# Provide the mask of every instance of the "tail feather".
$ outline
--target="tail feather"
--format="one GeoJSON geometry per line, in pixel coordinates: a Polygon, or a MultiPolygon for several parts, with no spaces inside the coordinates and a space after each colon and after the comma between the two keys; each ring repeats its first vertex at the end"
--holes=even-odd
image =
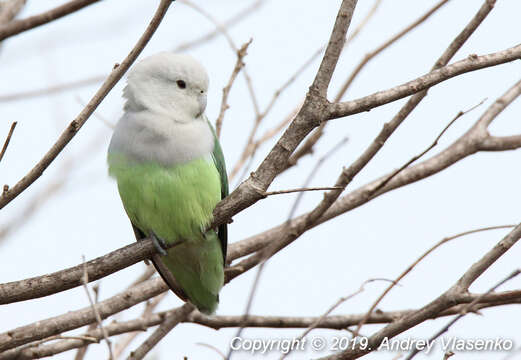
{"type": "Polygon", "coordinates": [[[167,283],[177,295],[175,287],[171,285],[172,281],[168,280],[169,276],[175,278],[174,282],[178,284],[187,298],[203,313],[211,314],[215,312],[219,301],[219,292],[224,282],[224,266],[221,245],[217,236],[214,231],[209,231],[206,236],[199,239],[188,241],[169,249],[166,256],[158,256],[162,265],[157,264],[156,267],[167,283]]]}

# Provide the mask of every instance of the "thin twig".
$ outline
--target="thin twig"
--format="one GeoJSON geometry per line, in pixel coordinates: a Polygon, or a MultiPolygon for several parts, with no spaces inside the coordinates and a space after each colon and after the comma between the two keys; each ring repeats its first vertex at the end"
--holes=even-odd
{"type": "Polygon", "coordinates": [[[226,110],[229,108],[228,102],[228,97],[232,86],[237,76],[241,70],[245,65],[243,61],[244,58],[247,54],[247,49],[253,40],[250,37],[250,40],[242,45],[240,49],[236,52],[237,58],[236,63],[228,81],[227,85],[223,88],[222,93],[222,98],[220,110],[218,117],[215,123],[215,127],[217,136],[219,139],[221,132],[222,124],[226,110]]]}
{"type": "Polygon", "coordinates": [[[0,161],[1,161],[6,151],[10,141],[15,128],[17,124],[16,120],[15,122],[13,122],[8,133],[7,138],[6,138],[1,151],[0,152],[0,161]]]}
{"type": "Polygon", "coordinates": [[[97,308],[97,304],[93,301],[92,297],[88,288],[88,273],[86,265],[85,256],[82,255],[83,267],[84,267],[83,282],[83,286],[87,295],[89,302],[94,313],[98,325],[101,330],[109,351],[109,360],[115,360],[113,355],[111,342],[108,334],[105,328],[104,328],[100,314],[97,308]]]}
{"type": "Polygon", "coordinates": [[[269,196],[283,194],[293,193],[298,192],[319,191],[333,190],[337,189],[341,189],[341,187],[301,187],[303,188],[299,188],[284,190],[265,192],[264,194],[265,196],[269,196]]]}
{"type": "MultiPolygon", "coordinates": [[[[78,348],[78,350],[75,356],[74,360],[83,360],[85,356],[88,349],[88,345],[90,345],[91,344],[86,344],[85,346],[78,348]]],[[[99,298],[99,284],[94,284],[93,289],[95,296],[94,302],[97,306],[99,298]]],[[[87,328],[87,333],[96,329],[97,325],[96,321],[95,323],[91,323],[87,328]]],[[[106,330],[102,330],[104,338],[105,338],[107,334],[106,330]]],[[[86,276],[88,277],[88,273],[86,276]]]]}

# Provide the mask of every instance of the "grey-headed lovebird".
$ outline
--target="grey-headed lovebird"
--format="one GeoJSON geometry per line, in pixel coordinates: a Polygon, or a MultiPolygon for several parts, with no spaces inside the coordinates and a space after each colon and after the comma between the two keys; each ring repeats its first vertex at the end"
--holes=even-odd
{"type": "Polygon", "coordinates": [[[215,312],[224,280],[224,268],[227,246],[227,226],[222,224],[217,230],[207,228],[212,220],[212,213],[217,203],[228,194],[228,184],[223,153],[214,131],[205,114],[207,100],[208,76],[204,68],[190,56],[163,52],[146,58],[135,65],[128,74],[127,84],[122,94],[126,98],[124,113],[116,125],[108,151],[109,174],[116,179],[121,200],[133,227],[137,240],[152,237],[161,254],[153,258],[154,266],[172,290],[184,300],[188,300],[204,313],[210,314],[215,312]]]}

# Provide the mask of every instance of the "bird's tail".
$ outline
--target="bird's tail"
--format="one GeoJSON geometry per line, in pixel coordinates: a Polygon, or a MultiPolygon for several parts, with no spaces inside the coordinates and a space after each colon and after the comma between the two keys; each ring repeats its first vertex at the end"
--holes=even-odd
{"type": "MultiPolygon", "coordinates": [[[[169,249],[167,255],[159,257],[161,264],[156,264],[156,268],[171,288],[172,286],[167,279],[169,274],[165,274],[165,267],[170,271],[188,299],[202,312],[208,314],[214,313],[217,307],[219,300],[219,292],[223,285],[224,281],[224,270],[223,257],[220,243],[216,233],[213,231],[209,231],[206,236],[199,239],[186,241],[169,249]]],[[[173,288],[176,294],[180,291],[173,288]]]]}

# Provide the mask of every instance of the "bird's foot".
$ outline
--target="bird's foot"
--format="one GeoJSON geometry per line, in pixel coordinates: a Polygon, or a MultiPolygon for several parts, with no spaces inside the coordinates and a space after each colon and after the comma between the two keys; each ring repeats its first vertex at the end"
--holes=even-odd
{"type": "Polygon", "coordinates": [[[164,240],[160,238],[153,232],[151,234],[151,238],[153,239],[153,243],[157,251],[160,255],[165,256],[167,255],[167,251],[168,249],[166,244],[164,240]]]}

